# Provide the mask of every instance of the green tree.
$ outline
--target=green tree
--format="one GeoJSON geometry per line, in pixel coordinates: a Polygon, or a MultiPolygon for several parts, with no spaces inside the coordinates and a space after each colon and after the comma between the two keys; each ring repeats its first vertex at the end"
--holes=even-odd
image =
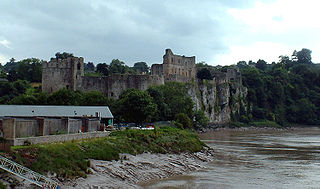
{"type": "Polygon", "coordinates": [[[213,77],[209,69],[207,68],[203,68],[198,71],[197,72],[197,78],[200,79],[212,80],[213,78],[213,77]]]}
{"type": "Polygon", "coordinates": [[[105,63],[99,63],[97,66],[97,70],[95,71],[101,73],[105,76],[108,76],[109,74],[109,65],[108,65],[105,63]]]}
{"type": "Polygon", "coordinates": [[[208,127],[209,121],[208,117],[206,116],[204,111],[202,110],[198,110],[197,112],[196,110],[194,117],[195,123],[194,125],[198,128],[203,128],[208,127]]]}
{"type": "Polygon", "coordinates": [[[78,91],[74,92],[65,88],[63,88],[51,94],[48,98],[48,104],[53,105],[77,105],[81,104],[82,97],[82,93],[78,91]]]}
{"type": "Polygon", "coordinates": [[[297,52],[296,54],[297,58],[297,62],[299,63],[310,64],[312,63],[311,59],[312,59],[311,55],[312,51],[308,49],[304,48],[302,50],[297,52]]]}
{"type": "Polygon", "coordinates": [[[126,66],[124,62],[119,60],[120,59],[113,59],[111,63],[110,64],[109,70],[111,73],[115,73],[124,74],[128,72],[129,68],[130,67],[126,66]]]}
{"type": "Polygon", "coordinates": [[[259,59],[256,64],[256,68],[260,69],[261,70],[265,70],[267,67],[267,62],[266,62],[263,60],[259,59]]]}
{"type": "Polygon", "coordinates": [[[98,91],[90,91],[85,93],[84,92],[82,99],[83,99],[80,104],[80,105],[89,106],[103,106],[110,105],[110,103],[108,99],[102,92],[98,91]]]}
{"type": "Polygon", "coordinates": [[[122,92],[117,102],[118,110],[118,114],[122,117],[124,121],[129,122],[139,123],[148,122],[150,121],[157,111],[157,106],[153,101],[153,100],[150,95],[146,92],[135,89],[129,89],[127,90],[122,92]]]}
{"type": "Polygon", "coordinates": [[[138,62],[134,64],[133,69],[136,71],[142,72],[149,73],[149,69],[150,69],[146,62],[138,62]]]}
{"type": "Polygon", "coordinates": [[[152,97],[153,95],[154,100],[159,108],[160,112],[160,120],[174,120],[175,113],[176,114],[180,113],[184,113],[186,114],[190,117],[192,117],[193,113],[193,102],[190,96],[187,95],[186,85],[184,83],[172,82],[168,82],[164,85],[154,86],[152,90],[153,91],[149,90],[148,91],[152,97]]]}
{"type": "Polygon", "coordinates": [[[194,128],[192,126],[192,121],[188,116],[187,114],[183,113],[178,113],[180,114],[176,114],[175,117],[175,122],[179,124],[177,124],[179,128],[180,127],[181,127],[182,124],[182,128],[180,129],[190,129],[194,128]]]}

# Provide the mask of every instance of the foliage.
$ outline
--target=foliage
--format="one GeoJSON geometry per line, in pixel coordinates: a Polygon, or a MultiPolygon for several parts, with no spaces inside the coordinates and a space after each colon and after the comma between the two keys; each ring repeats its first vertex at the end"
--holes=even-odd
{"type": "Polygon", "coordinates": [[[203,110],[199,110],[195,112],[194,117],[194,125],[198,128],[203,128],[208,127],[209,122],[209,118],[206,116],[204,111],[203,110]]]}
{"type": "Polygon", "coordinates": [[[109,75],[109,65],[108,65],[105,63],[99,63],[97,66],[97,70],[96,71],[97,73],[101,73],[102,75],[107,76],[109,75]]]}
{"type": "Polygon", "coordinates": [[[86,173],[89,173],[88,168],[91,162],[87,159],[108,160],[108,161],[120,159],[119,153],[123,153],[138,154],[146,152],[157,153],[169,153],[192,152],[197,152],[202,150],[205,145],[204,143],[200,141],[196,134],[192,132],[169,127],[163,127],[151,131],[139,130],[131,130],[119,131],[111,133],[109,137],[66,142],[40,145],[34,145],[22,147],[13,150],[11,154],[14,160],[34,170],[43,174],[49,172],[56,172],[58,177],[70,178],[79,177],[86,177],[86,173]]]}
{"type": "Polygon", "coordinates": [[[213,77],[209,69],[207,68],[204,68],[200,69],[197,73],[197,78],[200,79],[212,80],[213,78],[213,77]]]}
{"type": "Polygon", "coordinates": [[[149,88],[147,91],[154,100],[154,101],[157,105],[159,109],[157,117],[159,119],[154,121],[167,120],[174,120],[175,115],[179,113],[184,113],[191,117],[193,116],[193,102],[190,96],[187,95],[187,92],[186,87],[184,83],[172,82],[168,82],[164,85],[154,86],[149,88]]]}
{"type": "Polygon", "coordinates": [[[55,54],[57,60],[58,59],[67,59],[69,57],[74,57],[72,53],[63,52],[63,53],[58,52],[55,54]]]}
{"type": "Polygon", "coordinates": [[[138,62],[134,64],[133,69],[136,71],[142,72],[149,73],[149,69],[150,69],[146,62],[138,62]]]}
{"type": "Polygon", "coordinates": [[[243,115],[244,121],[250,120],[247,116],[252,115],[254,120],[266,119],[271,121],[275,121],[279,124],[284,125],[289,123],[308,124],[319,124],[320,122],[320,96],[320,71],[319,67],[311,63],[311,51],[307,49],[303,49],[300,51],[295,51],[291,60],[288,56],[280,56],[279,62],[275,64],[266,64],[263,62],[258,63],[253,67],[246,66],[241,68],[241,72],[243,77],[243,83],[248,89],[248,93],[247,98],[250,111],[243,115]],[[246,115],[248,119],[244,119],[246,115]]]}
{"type": "Polygon", "coordinates": [[[84,70],[86,73],[91,72],[93,72],[95,68],[95,67],[93,63],[94,62],[87,62],[89,63],[85,63],[84,70]]]}
{"type": "Polygon", "coordinates": [[[82,99],[80,103],[80,105],[87,106],[105,106],[110,104],[110,100],[105,96],[104,95],[102,92],[98,91],[89,91],[89,92],[82,94],[82,99]]]}
{"type": "Polygon", "coordinates": [[[76,92],[74,92],[65,88],[62,89],[51,94],[48,98],[48,104],[53,105],[79,105],[81,102],[82,93],[78,91],[76,92]]]}
{"type": "Polygon", "coordinates": [[[175,117],[175,121],[176,123],[180,123],[183,127],[180,129],[192,129],[192,120],[184,113],[178,113],[180,114],[176,114],[175,117]]]}
{"type": "Polygon", "coordinates": [[[12,82],[4,81],[0,81],[0,103],[2,104],[6,103],[15,97],[21,95],[19,94],[24,94],[27,90],[27,88],[30,88],[30,83],[26,81],[20,80],[19,80],[12,82]]]}

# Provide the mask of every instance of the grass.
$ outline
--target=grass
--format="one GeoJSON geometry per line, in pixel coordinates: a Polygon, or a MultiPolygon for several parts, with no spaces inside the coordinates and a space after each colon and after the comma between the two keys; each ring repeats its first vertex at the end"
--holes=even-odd
{"type": "Polygon", "coordinates": [[[169,153],[192,152],[201,151],[205,145],[204,143],[200,141],[196,134],[190,131],[177,129],[170,127],[164,127],[164,128],[152,130],[132,130],[116,131],[111,133],[109,137],[83,140],[41,145],[34,145],[23,147],[13,148],[11,155],[15,161],[24,165],[39,173],[56,172],[58,177],[68,178],[81,177],[86,177],[90,163],[89,159],[106,160],[119,160],[120,156],[118,155],[121,153],[140,154],[144,152],[159,153],[169,153]]]}

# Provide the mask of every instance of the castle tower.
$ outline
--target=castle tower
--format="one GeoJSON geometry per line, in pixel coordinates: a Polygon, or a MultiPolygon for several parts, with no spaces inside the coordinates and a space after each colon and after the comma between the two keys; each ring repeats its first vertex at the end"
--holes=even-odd
{"type": "Polygon", "coordinates": [[[165,50],[165,54],[163,57],[163,64],[158,64],[152,65],[151,70],[151,74],[156,75],[163,75],[165,79],[165,81],[173,81],[186,82],[194,80],[196,78],[195,57],[196,56],[189,57],[177,55],[173,54],[173,53],[170,48],[165,50]]]}
{"type": "Polygon", "coordinates": [[[82,77],[83,75],[84,77],[84,61],[82,57],[78,58],[79,57],[68,57],[64,59],[57,58],[53,58],[48,62],[43,62],[42,69],[42,91],[46,92],[50,94],[60,89],[65,88],[75,91],[77,82],[81,81],[82,77]]]}

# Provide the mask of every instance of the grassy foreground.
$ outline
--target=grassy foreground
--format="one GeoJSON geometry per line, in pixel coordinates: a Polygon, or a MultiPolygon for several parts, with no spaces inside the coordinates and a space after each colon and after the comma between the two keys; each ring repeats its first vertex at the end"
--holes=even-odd
{"type": "Polygon", "coordinates": [[[170,127],[160,128],[162,129],[157,128],[154,130],[129,130],[112,132],[109,137],[83,140],[41,145],[35,145],[19,147],[14,148],[11,154],[15,161],[24,165],[40,173],[45,173],[47,172],[56,173],[58,177],[63,178],[86,177],[90,163],[89,159],[106,160],[120,160],[119,153],[139,154],[144,152],[159,153],[169,153],[192,152],[201,151],[205,145],[203,142],[201,142],[196,134],[190,131],[177,129],[170,127]]]}

